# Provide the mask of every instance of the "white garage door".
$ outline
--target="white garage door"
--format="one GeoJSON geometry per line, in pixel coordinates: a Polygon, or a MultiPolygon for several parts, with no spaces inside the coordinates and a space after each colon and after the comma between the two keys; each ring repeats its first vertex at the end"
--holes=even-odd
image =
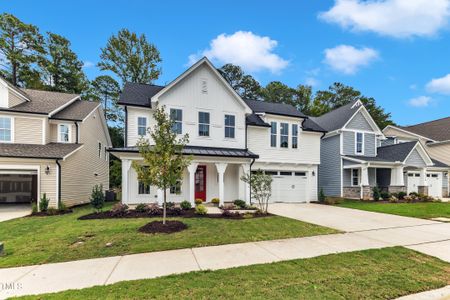
{"type": "MultiPolygon", "coordinates": [[[[436,198],[441,198],[442,196],[442,173],[427,173],[428,190],[428,194],[436,198]]],[[[418,187],[420,184],[420,173],[410,173],[412,172],[408,173],[407,186],[407,190],[408,194],[412,192],[418,192],[418,187]]]]}
{"type": "Polygon", "coordinates": [[[307,172],[283,171],[266,171],[266,174],[271,174],[273,178],[272,187],[272,195],[270,201],[273,202],[306,202],[307,188],[307,172]]]}

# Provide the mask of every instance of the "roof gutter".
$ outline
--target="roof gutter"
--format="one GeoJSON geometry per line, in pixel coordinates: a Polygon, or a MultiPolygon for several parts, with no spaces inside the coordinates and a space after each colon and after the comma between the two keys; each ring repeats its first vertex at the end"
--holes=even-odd
{"type": "Polygon", "coordinates": [[[79,144],[79,126],[77,121],[74,122],[76,129],[76,144],[79,144]]]}
{"type": "Polygon", "coordinates": [[[128,114],[127,105],[125,105],[124,108],[125,115],[124,124],[124,147],[127,147],[127,138],[128,134],[127,136],[128,126],[128,114]]]}
{"type": "Polygon", "coordinates": [[[56,159],[55,161],[57,166],[57,196],[56,194],[57,200],[57,208],[59,209],[61,206],[61,166],[59,160],[60,159],[56,159]]]}

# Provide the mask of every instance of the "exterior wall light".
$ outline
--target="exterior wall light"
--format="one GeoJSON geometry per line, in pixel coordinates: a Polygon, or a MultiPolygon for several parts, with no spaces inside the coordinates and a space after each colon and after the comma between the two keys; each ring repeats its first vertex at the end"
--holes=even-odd
{"type": "Polygon", "coordinates": [[[45,169],[45,174],[48,175],[50,174],[50,167],[47,165],[45,169]]]}

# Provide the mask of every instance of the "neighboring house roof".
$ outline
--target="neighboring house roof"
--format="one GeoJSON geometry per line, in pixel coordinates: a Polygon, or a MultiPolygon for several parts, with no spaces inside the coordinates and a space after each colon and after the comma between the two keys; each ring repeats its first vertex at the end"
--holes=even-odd
{"type": "Polygon", "coordinates": [[[429,138],[435,141],[445,141],[450,140],[450,116],[445,118],[436,120],[418,124],[409,126],[405,126],[399,127],[402,129],[413,133],[425,137],[429,138]]]}
{"type": "Polygon", "coordinates": [[[66,157],[82,147],[82,144],[72,144],[54,143],[50,143],[45,145],[35,144],[0,144],[0,157],[28,158],[53,159],[65,159],[66,157]]]}
{"type": "Polygon", "coordinates": [[[56,92],[49,91],[45,91],[26,89],[22,89],[26,94],[30,100],[29,102],[25,102],[10,108],[0,108],[1,111],[6,111],[19,112],[40,114],[44,114],[46,115],[68,104],[73,100],[80,96],[77,94],[72,94],[56,92]]]}
{"type": "Polygon", "coordinates": [[[291,105],[286,104],[282,103],[276,103],[258,100],[253,100],[247,99],[243,101],[245,101],[248,106],[252,109],[254,113],[264,113],[294,117],[304,118],[308,118],[308,117],[291,105]]]}
{"type": "Polygon", "coordinates": [[[434,164],[433,168],[434,167],[441,168],[449,168],[450,166],[442,162],[432,158],[432,160],[434,164]]]}
{"type": "Polygon", "coordinates": [[[94,102],[78,100],[73,103],[67,107],[53,115],[51,119],[65,120],[76,121],[82,121],[95,109],[100,105],[98,102],[94,102]]]}
{"type": "MultiPolygon", "coordinates": [[[[184,146],[183,154],[188,155],[209,156],[228,157],[251,158],[258,158],[259,156],[250,151],[245,149],[223,148],[212,147],[192,146],[184,146]]],[[[138,147],[127,147],[123,148],[114,148],[108,150],[111,152],[125,152],[138,153],[139,151],[138,147]]]]}
{"type": "Polygon", "coordinates": [[[151,98],[164,88],[164,86],[146,84],[126,82],[124,87],[119,99],[118,104],[121,105],[149,107],[151,108],[151,98]]]}
{"type": "Polygon", "coordinates": [[[327,131],[332,131],[340,129],[348,122],[359,108],[361,106],[354,105],[357,101],[352,102],[331,111],[319,117],[311,117],[311,119],[321,127],[327,131]]]}
{"type": "Polygon", "coordinates": [[[322,132],[326,133],[327,131],[317,124],[317,123],[310,119],[306,119],[303,123],[303,130],[307,131],[311,131],[322,132]]]}
{"type": "Polygon", "coordinates": [[[246,117],[246,124],[250,126],[267,127],[271,127],[271,125],[265,122],[261,119],[261,117],[256,114],[251,114],[246,117]]]}

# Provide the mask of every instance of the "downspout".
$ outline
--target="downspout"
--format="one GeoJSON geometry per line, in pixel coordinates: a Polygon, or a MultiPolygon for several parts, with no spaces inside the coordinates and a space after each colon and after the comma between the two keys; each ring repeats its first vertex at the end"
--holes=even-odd
{"type": "Polygon", "coordinates": [[[58,178],[57,177],[58,183],[57,199],[57,206],[58,210],[60,208],[61,198],[61,166],[59,160],[60,159],[56,159],[57,170],[57,174],[58,178]]]}
{"type": "Polygon", "coordinates": [[[128,121],[127,106],[125,106],[124,109],[125,114],[124,127],[124,147],[127,147],[127,135],[128,121]]]}
{"type": "Polygon", "coordinates": [[[247,133],[248,129],[248,125],[246,122],[245,129],[245,149],[248,150],[247,142],[248,132],[247,133]]]}
{"type": "Polygon", "coordinates": [[[79,126],[77,121],[74,122],[76,129],[76,144],[79,144],[79,126]]]}

